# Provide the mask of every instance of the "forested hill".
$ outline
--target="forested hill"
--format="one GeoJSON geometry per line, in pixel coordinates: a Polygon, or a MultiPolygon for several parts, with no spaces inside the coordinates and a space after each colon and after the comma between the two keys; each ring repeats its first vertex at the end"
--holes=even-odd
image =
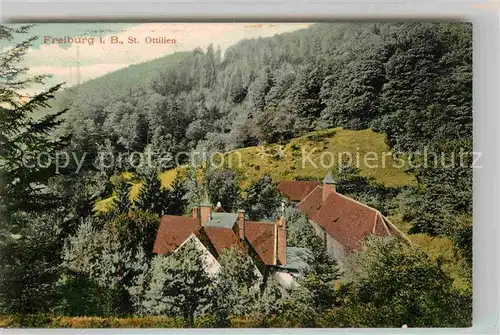
{"type": "Polygon", "coordinates": [[[229,48],[222,58],[220,51],[211,47],[186,54],[177,54],[152,62],[121,70],[69,90],[59,97],[59,106],[70,107],[69,126],[77,146],[93,147],[107,139],[116,144],[116,150],[142,150],[147,144],[174,152],[202,145],[223,150],[292,138],[313,130],[340,126],[353,129],[373,128],[387,133],[390,143],[403,150],[415,149],[423,145],[470,137],[472,126],[472,25],[464,23],[365,23],[361,24],[316,24],[307,29],[267,38],[244,40],[229,48]]]}
{"type": "MultiPolygon", "coordinates": [[[[180,52],[176,53],[142,63],[136,64],[114,71],[102,76],[68,88],[55,94],[55,98],[51,103],[51,110],[59,110],[63,108],[70,108],[70,115],[69,119],[72,120],[74,115],[90,107],[93,100],[98,106],[105,107],[119,101],[126,100],[130,93],[141,89],[141,87],[147,87],[159,70],[168,67],[177,65],[188,53],[180,52]]],[[[43,109],[39,112],[43,114],[47,113],[47,109],[43,109]]]]}
{"type": "MultiPolygon", "coordinates": [[[[406,152],[428,148],[428,152],[455,153],[472,150],[472,25],[467,23],[345,23],[341,24],[315,24],[306,29],[266,38],[243,40],[226,50],[223,57],[220,50],[211,46],[204,50],[170,56],[152,63],[142,72],[143,66],[121,70],[67,91],[59,100],[59,106],[69,107],[65,128],[72,136],[71,149],[80,157],[83,151],[89,156],[103,150],[107,152],[142,151],[146,148],[173,154],[201,148],[226,151],[238,148],[285,141],[313,131],[338,127],[357,130],[369,128],[386,134],[387,142],[392,149],[406,152]],[[149,79],[139,81],[137,75],[149,79]]],[[[411,232],[448,236],[470,264],[472,260],[472,169],[435,167],[412,169],[419,186],[405,194],[403,219],[412,226],[411,232]]],[[[133,171],[132,166],[119,168],[133,171]]],[[[111,175],[122,171],[106,171],[111,175]]]]}
{"type": "MultiPolygon", "coordinates": [[[[471,327],[472,319],[472,25],[460,23],[410,23],[314,24],[309,28],[271,37],[241,41],[222,52],[215,46],[172,55],[112,73],[61,92],[53,101],[58,85],[18,105],[19,93],[41,78],[31,76],[20,65],[30,49],[30,39],[0,53],[0,70],[2,98],[12,108],[0,109],[1,185],[2,232],[0,238],[0,323],[11,316],[16,327],[67,326],[64,316],[126,317],[132,326],[155,326],[149,315],[181,317],[186,327],[228,327],[238,317],[261,327],[471,327]],[[244,209],[246,221],[272,221],[283,215],[282,196],[276,186],[276,180],[318,180],[331,172],[337,192],[377,209],[411,237],[412,245],[381,237],[368,236],[347,264],[345,276],[327,253],[306,217],[293,206],[286,206],[286,247],[311,250],[303,276],[297,276],[298,284],[282,291],[275,280],[256,280],[254,263],[231,252],[220,255],[221,271],[209,278],[204,269],[202,254],[194,244],[169,257],[152,253],[161,215],[192,215],[192,209],[205,202],[218,203],[229,213],[244,209]],[[37,120],[32,116],[49,103],[55,113],[37,120]],[[210,165],[198,149],[220,150],[210,165]],[[185,152],[166,164],[154,159],[185,152]],[[416,149],[421,152],[411,166],[405,164],[416,149]],[[201,164],[191,164],[189,153],[195,153],[201,164]],[[343,160],[339,153],[351,153],[352,162],[343,160]],[[55,129],[69,136],[56,136],[55,129]],[[161,153],[151,157],[151,150],[161,153]]],[[[0,24],[0,40],[12,41],[15,35],[28,34],[30,27],[11,28],[0,24]]],[[[100,327],[112,325],[105,321],[91,325],[100,327]]],[[[254,324],[237,322],[246,327],[254,324]]]]}

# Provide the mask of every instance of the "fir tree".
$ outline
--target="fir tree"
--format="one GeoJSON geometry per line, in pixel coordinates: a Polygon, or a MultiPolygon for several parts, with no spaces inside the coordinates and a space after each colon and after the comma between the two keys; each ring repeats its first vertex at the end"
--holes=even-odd
{"type": "Polygon", "coordinates": [[[150,169],[149,171],[141,173],[139,176],[142,181],[142,185],[140,193],[139,198],[136,202],[136,206],[141,210],[146,211],[150,211],[160,216],[166,208],[168,203],[168,195],[167,191],[163,188],[156,169],[150,169]]]}
{"type": "MultiPolygon", "coordinates": [[[[41,108],[49,107],[49,101],[54,97],[54,93],[59,90],[62,84],[56,85],[43,92],[27,98],[23,91],[35,84],[43,83],[47,76],[27,77],[27,68],[21,66],[22,59],[37,38],[32,37],[5,49],[0,54],[0,172],[2,176],[0,188],[1,209],[8,219],[15,211],[35,211],[57,205],[53,195],[46,193],[46,184],[49,178],[56,173],[54,164],[49,164],[49,157],[54,157],[56,152],[62,148],[65,143],[66,138],[54,138],[52,132],[62,122],[59,118],[66,110],[35,119],[34,113],[41,108]]],[[[13,41],[16,34],[23,34],[29,32],[30,26],[25,26],[15,29],[0,25],[0,40],[13,41]]]]}
{"type": "Polygon", "coordinates": [[[120,180],[118,183],[118,188],[116,193],[115,204],[115,211],[118,213],[123,213],[127,212],[131,209],[130,190],[131,188],[130,183],[124,180],[120,180]]]}
{"type": "Polygon", "coordinates": [[[156,256],[153,260],[151,269],[152,273],[150,286],[146,293],[146,297],[143,306],[148,313],[159,315],[165,314],[179,316],[183,318],[185,327],[193,327],[195,313],[200,312],[207,308],[210,302],[212,287],[212,278],[208,275],[201,251],[197,249],[193,241],[190,241],[175,253],[167,257],[163,256],[156,256]]]}
{"type": "Polygon", "coordinates": [[[245,251],[237,247],[233,247],[224,250],[219,260],[221,268],[218,274],[215,292],[215,304],[217,321],[220,326],[228,326],[228,317],[231,315],[245,315],[249,313],[251,307],[255,302],[259,290],[258,279],[258,271],[254,264],[245,251]]]}

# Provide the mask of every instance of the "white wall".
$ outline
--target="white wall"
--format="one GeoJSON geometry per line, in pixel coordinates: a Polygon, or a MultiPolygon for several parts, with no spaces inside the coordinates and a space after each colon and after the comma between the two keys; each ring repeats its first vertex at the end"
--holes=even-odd
{"type": "Polygon", "coordinates": [[[182,248],[187,242],[191,240],[194,242],[197,249],[202,252],[203,258],[206,268],[208,274],[213,277],[217,274],[220,269],[220,265],[217,260],[204,245],[193,233],[189,238],[180,245],[176,250],[176,252],[182,248]]]}

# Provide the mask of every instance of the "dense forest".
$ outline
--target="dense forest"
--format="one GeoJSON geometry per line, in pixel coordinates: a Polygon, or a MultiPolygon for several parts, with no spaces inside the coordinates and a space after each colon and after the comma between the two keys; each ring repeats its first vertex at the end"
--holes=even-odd
{"type": "MultiPolygon", "coordinates": [[[[230,317],[253,318],[259,326],[321,326],[325,327],[364,326],[470,326],[472,302],[472,156],[467,156],[466,166],[451,168],[438,164],[408,170],[417,177],[418,186],[391,190],[372,183],[349,166],[335,171],[341,192],[370,203],[375,197],[380,206],[397,203],[402,219],[411,225],[410,232],[450,238],[469,285],[457,291],[439,265],[421,251],[393,241],[370,239],[355,261],[357,265],[349,276],[341,276],[334,262],[328,261],[302,216],[287,208],[291,244],[312,247],[315,251],[312,269],[294,292],[283,292],[272,283],[254,292],[255,281],[243,256],[230,249],[221,261],[223,270],[213,284],[196,263],[196,248],[170,258],[152,255],[152,245],[161,213],[180,215],[207,195],[212,202],[223,201],[229,209],[244,208],[254,221],[271,217],[279,205],[279,195],[267,175],[243,190],[236,170],[204,168],[204,178],[200,181],[193,167],[167,189],[161,187],[157,173],[175,167],[173,161],[137,170],[132,164],[99,168],[91,163],[101,152],[122,153],[151,151],[173,156],[181,152],[226,151],[250,146],[284,142],[310,132],[337,127],[356,130],[369,128],[387,135],[387,144],[397,153],[428,152],[430,161],[435,153],[455,154],[472,151],[472,25],[463,23],[322,23],[294,32],[267,38],[243,40],[223,52],[215,47],[170,55],[146,64],[140,64],[64,90],[58,85],[32,98],[28,103],[19,103],[20,90],[30,84],[21,62],[33,38],[1,53],[1,114],[2,232],[0,246],[0,314],[17,315],[21,325],[34,325],[48,315],[77,316],[159,315],[183,318],[185,326],[228,326],[230,317]],[[61,150],[88,157],[77,175],[73,165],[56,172],[53,166],[28,170],[18,162],[19,152],[55,152],[61,150]],[[129,198],[130,182],[121,176],[125,170],[144,182],[137,202],[129,198]],[[104,214],[94,213],[95,200],[116,194],[114,211],[104,214]],[[197,288],[184,284],[189,277],[196,277],[197,288]],[[173,294],[182,285],[183,295],[173,294]],[[404,281],[397,273],[404,270],[404,281]],[[216,312],[207,316],[211,306],[216,312]]],[[[1,26],[1,39],[28,32],[28,27],[16,30],[1,26]]]]}

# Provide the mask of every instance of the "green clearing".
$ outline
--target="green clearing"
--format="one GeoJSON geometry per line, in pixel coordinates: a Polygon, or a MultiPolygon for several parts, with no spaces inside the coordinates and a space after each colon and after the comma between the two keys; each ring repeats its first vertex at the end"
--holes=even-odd
{"type": "MultiPolygon", "coordinates": [[[[351,162],[359,167],[363,176],[372,178],[377,182],[389,187],[408,186],[416,186],[416,181],[413,175],[407,174],[405,166],[398,167],[402,162],[393,159],[392,154],[385,142],[385,135],[377,133],[370,129],[356,131],[337,128],[313,132],[301,137],[293,139],[285,143],[250,147],[234,150],[223,155],[225,165],[233,168],[241,175],[243,188],[268,173],[275,181],[299,179],[322,180],[328,171],[332,169],[343,158],[351,157],[351,162]]],[[[168,188],[182,167],[164,172],[160,176],[163,186],[168,188]]],[[[134,181],[131,173],[127,172],[122,176],[132,182],[131,199],[136,200],[140,191],[140,182],[134,181]]],[[[98,201],[95,205],[95,209],[99,211],[108,211],[113,202],[109,197],[98,201]]],[[[220,157],[214,155],[214,163],[220,163],[220,157]]]]}

